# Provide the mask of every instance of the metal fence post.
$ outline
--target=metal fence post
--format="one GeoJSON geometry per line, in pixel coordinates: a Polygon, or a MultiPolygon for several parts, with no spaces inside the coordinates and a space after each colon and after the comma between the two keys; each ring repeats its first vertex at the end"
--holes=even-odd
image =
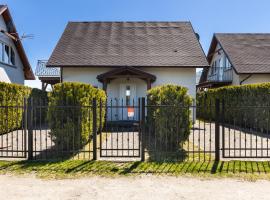
{"type": "Polygon", "coordinates": [[[145,161],[145,98],[143,97],[141,101],[141,130],[140,128],[141,132],[141,161],[145,161]]]}
{"type": "Polygon", "coordinates": [[[27,148],[28,150],[27,143],[27,122],[28,124],[27,120],[28,116],[27,107],[27,99],[28,98],[24,97],[23,108],[23,114],[24,112],[23,121],[23,126],[24,142],[23,141],[24,149],[24,157],[27,157],[27,148]]]}
{"type": "Polygon", "coordinates": [[[221,100],[217,99],[215,101],[215,161],[219,161],[220,159],[220,101],[221,100]]]}
{"type": "Polygon", "coordinates": [[[92,103],[93,117],[93,127],[92,125],[93,129],[93,160],[96,160],[97,158],[97,106],[96,99],[94,98],[92,103]]]}
{"type": "Polygon", "coordinates": [[[27,103],[27,122],[28,138],[28,160],[33,160],[33,131],[32,127],[33,123],[33,103],[32,98],[28,98],[27,103]]]}
{"type": "Polygon", "coordinates": [[[222,132],[222,156],[224,159],[225,155],[225,130],[224,126],[225,114],[225,102],[223,98],[222,103],[222,109],[221,116],[222,132]]]}

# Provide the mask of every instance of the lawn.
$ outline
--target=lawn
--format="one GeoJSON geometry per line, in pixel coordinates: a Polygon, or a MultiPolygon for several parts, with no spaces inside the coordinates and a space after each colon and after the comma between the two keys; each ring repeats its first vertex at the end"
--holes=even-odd
{"type": "Polygon", "coordinates": [[[147,174],[156,175],[183,176],[190,176],[210,178],[217,178],[226,177],[250,180],[265,179],[270,180],[270,162],[256,162],[234,161],[224,161],[216,162],[212,161],[206,162],[119,162],[97,161],[68,160],[64,161],[51,162],[31,161],[0,161],[0,174],[8,174],[21,175],[34,174],[38,177],[43,178],[73,178],[97,175],[100,176],[128,176],[149,175],[147,174]]]}

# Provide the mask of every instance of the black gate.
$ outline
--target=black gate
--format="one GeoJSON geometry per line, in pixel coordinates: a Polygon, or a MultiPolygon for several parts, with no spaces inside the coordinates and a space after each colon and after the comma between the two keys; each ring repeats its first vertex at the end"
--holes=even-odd
{"type": "Polygon", "coordinates": [[[141,128],[141,99],[137,99],[129,100],[129,102],[125,101],[122,99],[110,99],[105,106],[106,112],[106,119],[103,128],[100,132],[99,136],[100,142],[100,157],[132,157],[137,158],[141,156],[141,137],[142,133],[141,128]]]}

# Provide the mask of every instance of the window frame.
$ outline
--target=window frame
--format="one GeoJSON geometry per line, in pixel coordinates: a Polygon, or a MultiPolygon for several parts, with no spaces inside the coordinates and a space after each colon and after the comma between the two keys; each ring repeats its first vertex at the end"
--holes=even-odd
{"type": "Polygon", "coordinates": [[[0,42],[0,49],[1,47],[0,55],[1,53],[0,58],[0,63],[8,65],[15,67],[16,67],[16,54],[14,48],[10,45],[5,42],[1,41],[0,42]],[[4,48],[8,47],[7,59],[6,56],[6,49],[4,48]],[[12,57],[12,53],[13,55],[13,60],[12,57]]]}

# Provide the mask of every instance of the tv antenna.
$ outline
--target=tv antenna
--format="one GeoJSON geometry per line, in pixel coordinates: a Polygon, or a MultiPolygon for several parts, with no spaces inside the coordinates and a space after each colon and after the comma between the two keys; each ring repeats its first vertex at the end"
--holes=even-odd
{"type": "Polygon", "coordinates": [[[18,36],[18,33],[10,33],[0,28],[0,32],[2,33],[13,40],[17,41],[20,40],[20,41],[26,39],[34,39],[34,35],[32,34],[27,34],[23,33],[21,37],[18,36]]]}

